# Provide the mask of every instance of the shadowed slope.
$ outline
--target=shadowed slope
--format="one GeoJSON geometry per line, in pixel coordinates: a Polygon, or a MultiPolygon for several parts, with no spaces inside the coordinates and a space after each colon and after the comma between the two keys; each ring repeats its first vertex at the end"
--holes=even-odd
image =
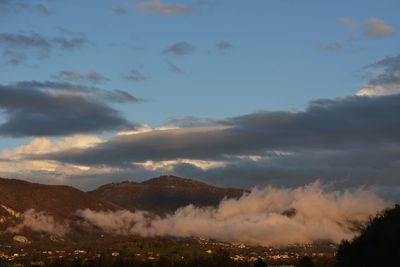
{"type": "Polygon", "coordinates": [[[191,204],[198,206],[216,206],[224,197],[233,198],[239,198],[245,191],[241,189],[223,188],[215,187],[202,182],[167,175],[151,179],[141,183],[127,182],[115,183],[104,185],[89,193],[97,197],[107,200],[132,211],[137,210],[146,210],[161,214],[174,211],[178,208],[191,204]]]}
{"type": "Polygon", "coordinates": [[[64,219],[74,214],[79,209],[88,208],[94,210],[116,210],[120,207],[72,187],[68,186],[48,185],[44,185],[20,180],[0,178],[0,206],[0,213],[8,213],[5,209],[10,208],[16,212],[22,213],[29,209],[34,209],[37,211],[43,211],[60,219],[64,219]]]}

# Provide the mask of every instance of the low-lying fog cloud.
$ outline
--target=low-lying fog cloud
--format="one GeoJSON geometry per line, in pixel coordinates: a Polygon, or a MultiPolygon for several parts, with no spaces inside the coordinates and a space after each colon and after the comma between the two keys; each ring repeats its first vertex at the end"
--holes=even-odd
{"type": "Polygon", "coordinates": [[[320,240],[328,240],[339,243],[342,239],[351,239],[354,235],[354,225],[364,223],[372,216],[386,207],[389,204],[372,192],[364,189],[360,189],[354,192],[327,192],[318,181],[310,185],[294,189],[282,189],[271,187],[256,189],[238,199],[225,199],[215,208],[202,208],[191,205],[184,207],[165,217],[155,217],[141,211],[135,212],[124,211],[110,212],[97,212],[86,209],[77,212],[87,221],[97,226],[106,232],[128,235],[139,235],[145,237],[161,236],[214,238],[223,241],[243,242],[254,245],[284,245],[294,243],[307,243],[320,240]]]}
{"type": "MultiPolygon", "coordinates": [[[[327,191],[318,181],[309,185],[293,189],[285,189],[273,187],[268,187],[261,189],[256,188],[239,199],[223,199],[217,207],[198,207],[191,205],[178,209],[175,213],[162,217],[153,215],[145,211],[130,212],[126,210],[113,211],[94,211],[87,209],[77,211],[77,215],[83,219],[85,227],[93,225],[107,233],[123,235],[139,235],[143,237],[169,236],[178,237],[199,237],[231,242],[241,242],[253,245],[276,246],[298,243],[310,243],[314,241],[326,240],[339,243],[342,239],[351,239],[356,233],[353,228],[366,222],[390,204],[371,191],[364,189],[360,189],[356,191],[327,191]]],[[[58,222],[50,215],[30,209],[22,214],[22,223],[8,230],[18,232],[25,228],[54,235],[61,236],[67,234],[69,230],[67,222],[62,223],[58,222]]]]}
{"type": "Polygon", "coordinates": [[[7,229],[12,232],[19,232],[25,228],[28,228],[34,231],[47,233],[52,235],[61,236],[65,235],[68,231],[68,227],[66,223],[62,224],[56,221],[54,217],[43,212],[42,211],[38,212],[33,209],[29,209],[22,214],[21,219],[22,217],[22,222],[14,227],[7,229]]]}

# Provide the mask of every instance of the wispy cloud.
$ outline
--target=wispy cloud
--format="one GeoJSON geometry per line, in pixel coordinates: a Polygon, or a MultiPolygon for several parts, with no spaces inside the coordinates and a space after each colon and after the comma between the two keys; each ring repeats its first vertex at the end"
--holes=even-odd
{"type": "Polygon", "coordinates": [[[180,14],[187,14],[189,10],[189,8],[186,4],[166,3],[161,2],[161,0],[145,0],[143,1],[142,1],[136,5],[136,10],[142,12],[157,13],[165,15],[180,14]]]}
{"type": "Polygon", "coordinates": [[[112,8],[111,8],[114,13],[118,15],[126,15],[128,11],[128,8],[121,5],[113,5],[112,8]]]}
{"type": "Polygon", "coordinates": [[[78,81],[82,82],[83,81],[87,81],[95,83],[99,83],[104,81],[108,81],[109,79],[100,73],[92,70],[90,70],[86,73],[82,73],[77,71],[71,70],[63,70],[65,71],[60,71],[57,75],[53,76],[57,79],[73,81],[78,81]]]}
{"type": "Polygon", "coordinates": [[[39,58],[43,58],[49,56],[52,51],[57,49],[60,50],[68,51],[80,48],[87,43],[85,36],[78,34],[71,36],[63,36],[47,37],[34,32],[29,34],[19,33],[4,33],[0,33],[0,46],[3,50],[3,54],[8,60],[8,62],[16,64],[21,62],[29,56],[33,55],[39,58]]]}
{"type": "Polygon", "coordinates": [[[205,118],[190,116],[172,116],[167,118],[167,122],[165,123],[164,127],[168,128],[172,128],[176,127],[183,128],[204,127],[211,127],[220,126],[226,124],[226,121],[213,118],[205,118]]]}
{"type": "Polygon", "coordinates": [[[193,53],[195,49],[192,45],[186,42],[182,41],[173,44],[164,49],[161,53],[163,55],[184,56],[193,53]]]}
{"type": "Polygon", "coordinates": [[[215,46],[217,50],[217,51],[221,52],[225,52],[225,51],[233,48],[232,42],[231,44],[230,42],[225,40],[222,40],[218,42],[215,46]]]}
{"type": "Polygon", "coordinates": [[[17,90],[35,90],[39,91],[44,90],[52,92],[52,91],[56,91],[66,93],[73,93],[78,94],[85,97],[107,101],[122,103],[131,102],[138,102],[142,99],[137,98],[125,91],[119,89],[109,90],[105,90],[97,87],[67,82],[41,81],[30,80],[32,81],[20,81],[13,84],[6,86],[11,89],[13,88],[17,90]]]}
{"type": "Polygon", "coordinates": [[[340,42],[332,42],[334,43],[330,43],[322,44],[321,47],[323,50],[331,52],[337,52],[341,50],[342,50],[343,46],[340,42]]]}
{"type": "Polygon", "coordinates": [[[340,24],[341,24],[347,27],[352,30],[355,30],[358,26],[357,22],[356,22],[350,18],[348,17],[341,17],[339,20],[340,24]]]}
{"type": "Polygon", "coordinates": [[[124,77],[127,79],[136,82],[143,82],[148,80],[148,77],[147,77],[143,74],[142,73],[139,69],[132,69],[129,73],[129,74],[124,77]]]}
{"type": "Polygon", "coordinates": [[[167,60],[166,62],[168,67],[171,72],[178,74],[182,74],[185,72],[182,69],[175,64],[170,61],[167,60]]]}
{"type": "Polygon", "coordinates": [[[46,6],[42,4],[36,4],[29,2],[31,1],[15,0],[1,0],[0,3],[0,13],[11,14],[17,14],[25,12],[31,12],[36,13],[43,16],[48,16],[49,12],[46,6]]]}
{"type": "Polygon", "coordinates": [[[366,37],[375,38],[381,38],[386,37],[394,33],[394,31],[395,31],[393,27],[386,24],[386,22],[381,19],[377,18],[369,18],[367,21],[363,22],[357,22],[347,17],[343,17],[339,19],[340,23],[348,28],[352,31],[355,32],[359,30],[361,30],[363,35],[366,37]]]}
{"type": "Polygon", "coordinates": [[[320,45],[320,48],[326,51],[331,52],[337,52],[345,49],[349,47],[353,47],[355,44],[360,42],[366,38],[379,39],[391,36],[395,31],[394,27],[389,25],[381,19],[377,18],[370,18],[364,22],[359,22],[352,19],[348,17],[341,17],[338,22],[349,30],[349,36],[345,39],[341,41],[336,41],[330,42],[320,45]]]}

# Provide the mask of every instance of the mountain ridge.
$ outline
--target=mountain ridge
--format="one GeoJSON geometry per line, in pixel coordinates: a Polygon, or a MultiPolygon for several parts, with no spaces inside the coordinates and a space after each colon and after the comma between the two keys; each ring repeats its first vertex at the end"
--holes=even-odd
{"type": "Polygon", "coordinates": [[[242,196],[245,191],[243,189],[229,188],[222,188],[213,186],[203,182],[171,175],[163,175],[139,183],[123,181],[125,182],[106,184],[101,186],[94,190],[88,192],[88,193],[116,204],[131,211],[140,210],[150,211],[159,214],[170,213],[181,207],[191,204],[198,206],[217,206],[221,200],[226,197],[231,198],[238,198],[242,196]]]}
{"type": "Polygon", "coordinates": [[[91,195],[74,187],[65,185],[47,185],[20,180],[16,179],[0,178],[0,203],[3,214],[7,207],[8,208],[16,212],[21,213],[29,209],[34,209],[37,211],[42,211],[51,215],[58,219],[64,219],[74,214],[78,209],[89,208],[93,210],[114,210],[121,209],[117,205],[91,195]]]}
{"type": "Polygon", "coordinates": [[[96,211],[101,211],[126,209],[131,211],[140,210],[145,210],[152,213],[161,214],[171,213],[181,207],[191,204],[198,206],[216,206],[224,198],[239,198],[246,191],[241,189],[216,187],[200,181],[169,175],[162,175],[141,182],[127,181],[110,183],[102,185],[94,190],[85,192],[71,186],[65,185],[48,185],[10,178],[0,178],[0,216],[5,216],[9,214],[8,209],[20,214],[29,209],[34,209],[37,211],[42,211],[59,219],[64,219],[74,215],[77,209],[90,209],[96,211]]]}

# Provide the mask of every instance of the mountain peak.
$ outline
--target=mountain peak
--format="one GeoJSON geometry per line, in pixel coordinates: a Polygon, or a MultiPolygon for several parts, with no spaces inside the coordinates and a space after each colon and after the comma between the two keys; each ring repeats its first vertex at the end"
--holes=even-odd
{"type": "Polygon", "coordinates": [[[150,179],[141,183],[142,184],[146,185],[163,186],[183,186],[192,185],[200,182],[195,181],[191,179],[183,178],[171,175],[161,175],[161,176],[150,179]]]}

